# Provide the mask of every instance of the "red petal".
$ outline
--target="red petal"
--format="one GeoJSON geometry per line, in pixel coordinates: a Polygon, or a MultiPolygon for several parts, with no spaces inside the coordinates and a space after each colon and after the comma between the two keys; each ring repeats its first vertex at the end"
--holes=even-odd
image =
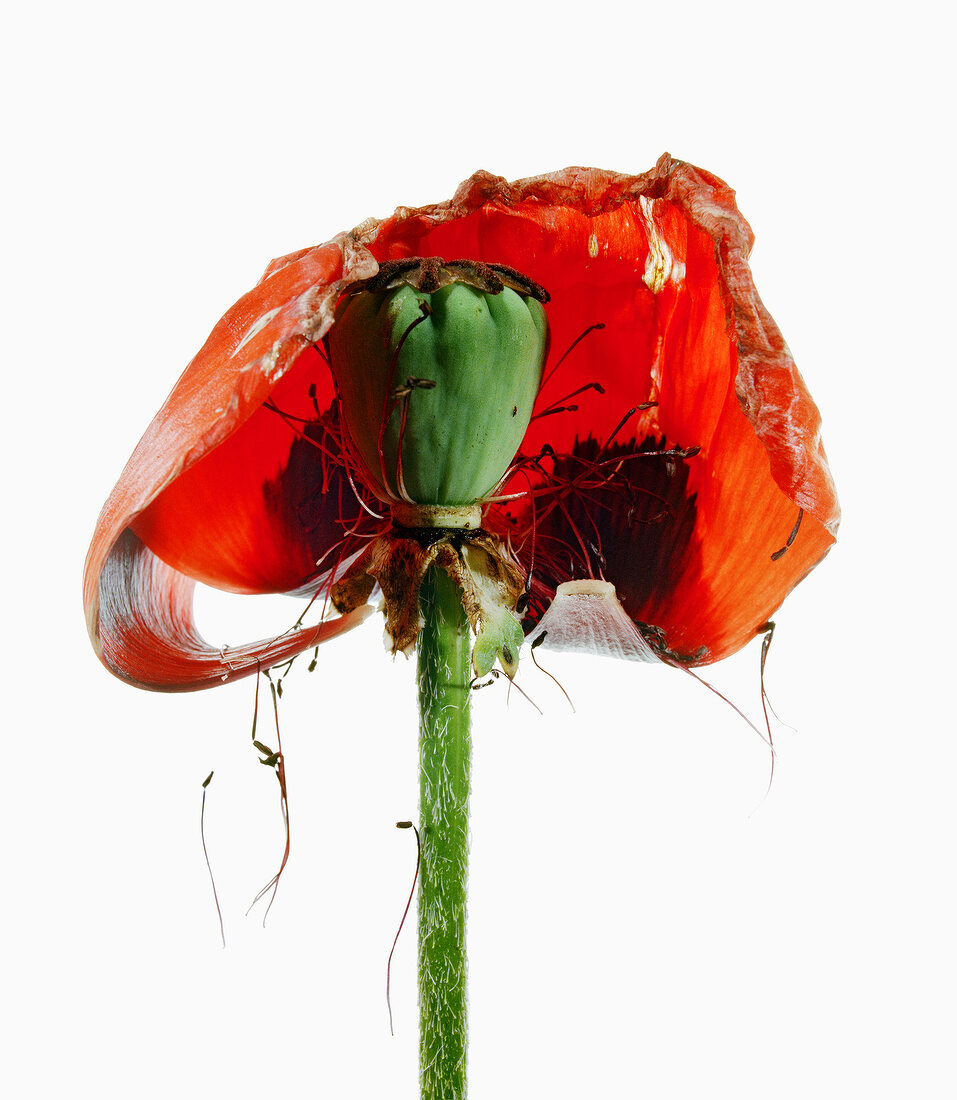
{"type": "MultiPolygon", "coordinates": [[[[840,519],[837,499],[820,436],[820,418],[778,330],[756,293],[747,263],[753,237],[726,184],[710,174],[664,156],[653,171],[635,178],[591,169],[572,169],[511,184],[481,172],[464,184],[450,204],[398,214],[385,224],[371,247],[378,260],[413,254],[475,257],[514,266],[545,286],[551,295],[552,362],[590,325],[601,321],[606,327],[582,340],[543,388],[537,408],[540,412],[587,383],[600,382],[605,394],[592,390],[573,398],[577,410],[533,420],[522,449],[532,455],[546,443],[559,453],[570,453],[578,440],[606,441],[630,408],[653,399],[658,406],[630,419],[615,443],[665,437],[670,445],[702,448],[689,463],[688,492],[695,497],[695,522],[676,568],[660,568],[655,589],[638,599],[640,559],[649,541],[645,530],[615,531],[618,542],[603,575],[615,584],[633,618],[664,629],[669,648],[689,659],[711,661],[730,654],[751,639],[797,582],[828,552],[840,519]],[[800,508],[806,509],[799,535],[784,556],[770,560],[792,531],[800,508]]],[[[512,535],[527,566],[531,564],[531,511],[514,504],[487,525],[512,535]]],[[[562,580],[588,576],[601,565],[584,557],[564,573],[540,578],[550,591],[562,580]]],[[[555,537],[574,547],[576,535],[567,523],[555,537]]],[[[517,476],[508,489],[521,492],[525,480],[517,476]]]]}
{"type": "MultiPolygon", "coordinates": [[[[150,617],[175,589],[179,630],[167,635],[167,651],[193,655],[196,643],[184,611],[189,576],[241,592],[290,590],[319,583],[314,562],[329,551],[347,554],[355,547],[343,525],[360,513],[335,463],[298,447],[288,422],[262,407],[265,400],[306,419],[309,383],[316,383],[321,411],[327,409],[333,391],[310,344],[327,330],[341,288],[375,271],[376,261],[415,254],[477,259],[513,265],[549,289],[553,362],[587,326],[601,321],[606,327],[583,340],[543,388],[537,408],[541,413],[584,384],[600,383],[570,401],[579,408],[534,420],[523,453],[536,454],[546,442],[560,454],[573,454],[578,440],[603,445],[634,406],[656,400],[657,406],[629,419],[614,440],[635,450],[646,437],[702,451],[690,459],[668,529],[651,532],[649,523],[608,532],[605,570],[634,618],[664,629],[669,647],[686,657],[713,660],[743,645],[831,544],[840,513],[819,435],[819,417],[776,327],[757,297],[746,262],[752,237],[725,183],[666,155],[649,174],[633,177],[591,169],[572,169],[511,184],[481,171],[463,184],[451,201],[370,222],[330,243],[273,261],[260,284],[227,313],[179,382],[136,450],[100,518],[87,563],[84,592],[93,641],[120,675],[148,678],[143,646],[166,644],[153,636],[150,617]],[[124,533],[130,526],[170,568],[137,566],[137,582],[113,591],[131,556],[124,533]],[[792,529],[800,507],[806,510],[802,529],[784,557],[770,561],[792,529]],[[328,495],[307,522],[302,513],[320,484],[328,495]],[[109,617],[98,611],[100,592],[111,608],[109,617]]],[[[488,510],[488,526],[509,532],[530,566],[532,509],[529,501],[488,510]]],[[[537,592],[546,597],[558,583],[602,568],[587,546],[561,575],[536,568],[537,592]]],[[[576,545],[571,510],[551,516],[553,538],[576,545]]],[[[598,536],[608,509],[589,515],[584,517],[598,536]]],[[[169,682],[197,685],[182,667],[169,682]]]]}
{"type": "MultiPolygon", "coordinates": [[[[305,435],[302,424],[316,416],[308,395],[311,384],[316,386],[318,408],[326,412],[333,398],[330,374],[314,348],[308,347],[267,396],[273,409],[260,406],[236,432],[177,478],[138,515],[130,526],[162,560],[193,578],[222,589],[244,593],[285,592],[301,588],[320,573],[315,562],[343,540],[344,531],[357,523],[361,509],[347,481],[336,443],[314,429],[305,435]]],[[[347,539],[341,550],[346,557],[354,548],[347,539]]]]}
{"type": "Polygon", "coordinates": [[[348,615],[276,638],[218,650],[208,646],[196,631],[192,617],[194,581],[166,565],[138,540],[134,533],[127,529],[112,547],[100,576],[98,622],[90,625],[92,637],[102,639],[96,650],[103,663],[120,678],[139,686],[162,691],[195,690],[230,682],[287,660],[301,652],[354,627],[372,613],[372,607],[362,607],[348,615]]]}
{"type": "MultiPolygon", "coordinates": [[[[289,462],[297,435],[281,417],[262,408],[263,401],[281,396],[293,415],[301,415],[310,381],[317,381],[321,408],[329,407],[332,385],[314,350],[301,354],[328,326],[342,285],[376,270],[351,236],[271,263],[261,283],[228,311],[180,379],[135,450],[99,518],[84,570],[84,601],[91,638],[101,658],[116,674],[147,686],[188,689],[220,682],[191,622],[192,581],[199,579],[237,592],[291,591],[319,581],[316,561],[343,537],[330,506],[339,502],[330,497],[318,517],[294,524],[292,518],[314,488],[321,463],[301,454],[299,464],[289,462]],[[139,531],[172,569],[162,569],[154,556],[149,570],[129,548],[129,529],[139,531]],[[151,617],[168,604],[176,626],[154,627],[151,617]],[[277,489],[269,500],[269,485],[284,478],[292,483],[289,496],[277,489]],[[146,654],[154,644],[161,673],[154,672],[146,654]],[[296,376],[283,386],[287,371],[296,376]]],[[[346,518],[358,511],[350,492],[343,505],[346,518]]],[[[353,547],[340,547],[345,557],[353,547]]]]}

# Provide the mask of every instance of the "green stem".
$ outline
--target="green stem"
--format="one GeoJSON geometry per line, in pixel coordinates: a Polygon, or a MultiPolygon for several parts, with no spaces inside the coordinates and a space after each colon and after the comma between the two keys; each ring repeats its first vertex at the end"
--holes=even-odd
{"type": "Polygon", "coordinates": [[[420,722],[420,830],[422,851],[418,910],[420,1037],[420,1084],[422,1100],[466,1100],[467,1015],[466,990],[466,897],[469,836],[468,821],[471,747],[469,727],[470,635],[459,588],[444,571],[434,568],[426,574],[419,601],[424,622],[418,642],[418,679],[420,722]]]}

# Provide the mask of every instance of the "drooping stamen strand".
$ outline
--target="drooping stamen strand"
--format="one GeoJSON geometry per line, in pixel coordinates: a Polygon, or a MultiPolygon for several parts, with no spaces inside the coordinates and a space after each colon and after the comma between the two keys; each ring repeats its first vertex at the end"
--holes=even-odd
{"type": "Polygon", "coordinates": [[[572,713],[576,713],[576,710],[570,697],[566,690],[557,678],[551,673],[540,665],[535,655],[535,651],[546,639],[548,631],[543,631],[534,640],[530,646],[530,655],[535,666],[555,683],[564,695],[570,706],[572,713]]]}
{"type": "Polygon", "coordinates": [[[206,792],[215,772],[211,771],[202,784],[203,791],[201,809],[201,837],[203,852],[211,882],[221,935],[223,949],[226,945],[223,920],[220,904],[206,844],[204,824],[206,792]]]}
{"type": "MultiPolygon", "coordinates": [[[[477,683],[479,677],[474,677],[469,686],[472,691],[480,690],[490,686],[505,674],[498,669],[492,668],[489,673],[490,679],[484,683],[477,683]]],[[[543,711],[521,687],[515,680],[506,675],[505,677],[508,682],[509,688],[509,692],[513,686],[539,714],[543,717],[543,711]]]]}
{"type": "Polygon", "coordinates": [[[416,838],[417,852],[416,862],[412,885],[387,962],[386,997],[390,1029],[390,1034],[394,1036],[393,1020],[390,995],[391,979],[391,964],[395,948],[407,917],[414,895],[421,858],[421,844],[418,830],[411,821],[396,822],[396,829],[413,829],[416,838]]]}
{"type": "Polygon", "coordinates": [[[658,653],[663,661],[671,666],[689,675],[732,708],[739,716],[757,735],[762,741],[769,745],[773,758],[774,750],[773,745],[751,720],[745,715],[743,711],[720,691],[686,665],[677,660],[671,659],[666,654],[658,653]]]}
{"type": "MultiPolygon", "coordinates": [[[[253,745],[263,756],[259,763],[274,769],[280,786],[280,803],[285,832],[285,845],[281,862],[276,874],[255,896],[247,911],[247,915],[257,903],[271,891],[273,891],[263,916],[263,927],[277,893],[279,882],[289,858],[290,850],[290,828],[284,758],[281,747],[278,710],[278,694],[270,676],[270,671],[266,670],[264,674],[269,682],[272,700],[278,749],[274,751],[254,738],[253,745]]],[[[258,676],[257,678],[256,703],[258,709],[258,676]]],[[[256,719],[254,714],[254,731],[256,719]]]]}
{"type": "MultiPolygon", "coordinates": [[[[770,621],[758,628],[758,632],[763,634],[760,658],[760,687],[763,711],[767,732],[769,745],[773,746],[773,740],[768,711],[770,706],[771,713],[775,713],[769,702],[765,685],[765,668],[768,654],[776,627],[775,621],[770,621]]],[[[772,752],[768,789],[773,781],[775,758],[772,752]]]]}

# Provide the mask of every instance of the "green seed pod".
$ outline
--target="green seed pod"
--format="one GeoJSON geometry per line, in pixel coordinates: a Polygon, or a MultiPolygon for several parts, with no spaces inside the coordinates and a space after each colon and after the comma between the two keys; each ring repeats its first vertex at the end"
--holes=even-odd
{"type": "MultiPolygon", "coordinates": [[[[341,402],[343,421],[368,484],[385,501],[442,508],[474,505],[494,491],[522,442],[540,385],[548,338],[544,291],[509,269],[463,263],[451,264],[432,258],[384,265],[380,275],[353,289],[341,300],[326,345],[341,402]]],[[[448,525],[439,515],[420,524],[448,525]]]]}

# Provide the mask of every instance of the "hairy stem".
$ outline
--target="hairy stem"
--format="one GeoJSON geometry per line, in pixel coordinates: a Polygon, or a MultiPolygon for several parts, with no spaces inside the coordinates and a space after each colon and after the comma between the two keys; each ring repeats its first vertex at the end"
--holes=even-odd
{"type": "Polygon", "coordinates": [[[420,1084],[422,1100],[466,1100],[467,1013],[466,902],[469,835],[469,806],[471,745],[469,728],[470,634],[458,587],[443,570],[430,569],[421,588],[420,604],[424,622],[418,642],[418,680],[420,723],[420,828],[422,852],[418,913],[420,1035],[420,1084]]]}

